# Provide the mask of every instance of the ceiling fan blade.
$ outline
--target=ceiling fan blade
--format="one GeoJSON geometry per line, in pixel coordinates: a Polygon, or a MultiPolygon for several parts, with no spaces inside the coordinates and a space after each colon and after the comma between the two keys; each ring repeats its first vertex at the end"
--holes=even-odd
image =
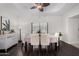
{"type": "Polygon", "coordinates": [[[37,7],[34,6],[29,9],[35,9],[37,7]]]}
{"type": "Polygon", "coordinates": [[[44,11],[44,7],[46,7],[50,5],[50,3],[35,3],[34,6],[31,7],[31,9],[35,9],[36,7],[39,11],[43,12],[44,11]]]}
{"type": "Polygon", "coordinates": [[[50,5],[50,3],[42,3],[41,5],[44,7],[46,7],[50,5]]]}

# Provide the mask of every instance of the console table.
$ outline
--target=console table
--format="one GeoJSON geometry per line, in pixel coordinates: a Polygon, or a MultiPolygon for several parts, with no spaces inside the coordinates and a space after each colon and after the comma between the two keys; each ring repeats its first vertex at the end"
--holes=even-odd
{"type": "Polygon", "coordinates": [[[0,35],[0,50],[1,50],[5,49],[3,50],[7,51],[7,49],[18,43],[18,38],[17,33],[12,33],[8,34],[0,35]]]}

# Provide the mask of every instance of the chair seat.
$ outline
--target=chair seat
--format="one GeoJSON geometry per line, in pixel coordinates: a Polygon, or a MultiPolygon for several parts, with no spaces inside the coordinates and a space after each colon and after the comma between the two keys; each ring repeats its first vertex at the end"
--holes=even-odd
{"type": "Polygon", "coordinates": [[[53,36],[51,37],[50,38],[50,43],[57,43],[58,42],[58,38],[54,36],[53,36]]]}

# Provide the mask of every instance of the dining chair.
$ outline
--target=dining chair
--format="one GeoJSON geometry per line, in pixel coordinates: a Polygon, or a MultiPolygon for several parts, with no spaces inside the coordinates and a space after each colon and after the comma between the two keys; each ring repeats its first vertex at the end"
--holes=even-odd
{"type": "Polygon", "coordinates": [[[49,49],[48,48],[50,42],[49,37],[49,35],[47,34],[41,34],[41,41],[42,53],[44,52],[43,49],[45,49],[45,53],[47,54],[49,49]]]}
{"type": "Polygon", "coordinates": [[[60,43],[61,37],[59,32],[57,32],[57,34],[56,32],[54,36],[56,37],[57,43],[55,43],[55,46],[58,46],[56,48],[58,49],[60,47],[60,43]]]}
{"type": "Polygon", "coordinates": [[[49,37],[50,41],[50,48],[53,49],[53,43],[55,46],[55,50],[57,50],[58,42],[58,37],[53,36],[55,35],[50,35],[50,39],[49,37]]]}
{"type": "Polygon", "coordinates": [[[33,53],[35,49],[38,49],[39,45],[39,34],[31,34],[31,43],[30,41],[31,45],[31,49],[33,53]]]}
{"type": "Polygon", "coordinates": [[[27,38],[26,40],[26,34],[24,33],[22,33],[21,40],[22,41],[21,44],[22,42],[21,46],[21,50],[24,52],[28,51],[27,50],[27,40],[26,42],[27,38]]]}

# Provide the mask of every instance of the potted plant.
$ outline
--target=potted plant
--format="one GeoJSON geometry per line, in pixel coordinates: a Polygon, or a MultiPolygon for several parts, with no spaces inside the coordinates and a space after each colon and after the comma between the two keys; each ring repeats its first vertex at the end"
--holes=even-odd
{"type": "Polygon", "coordinates": [[[59,34],[60,38],[62,35],[62,33],[60,31],[59,34]]]}

